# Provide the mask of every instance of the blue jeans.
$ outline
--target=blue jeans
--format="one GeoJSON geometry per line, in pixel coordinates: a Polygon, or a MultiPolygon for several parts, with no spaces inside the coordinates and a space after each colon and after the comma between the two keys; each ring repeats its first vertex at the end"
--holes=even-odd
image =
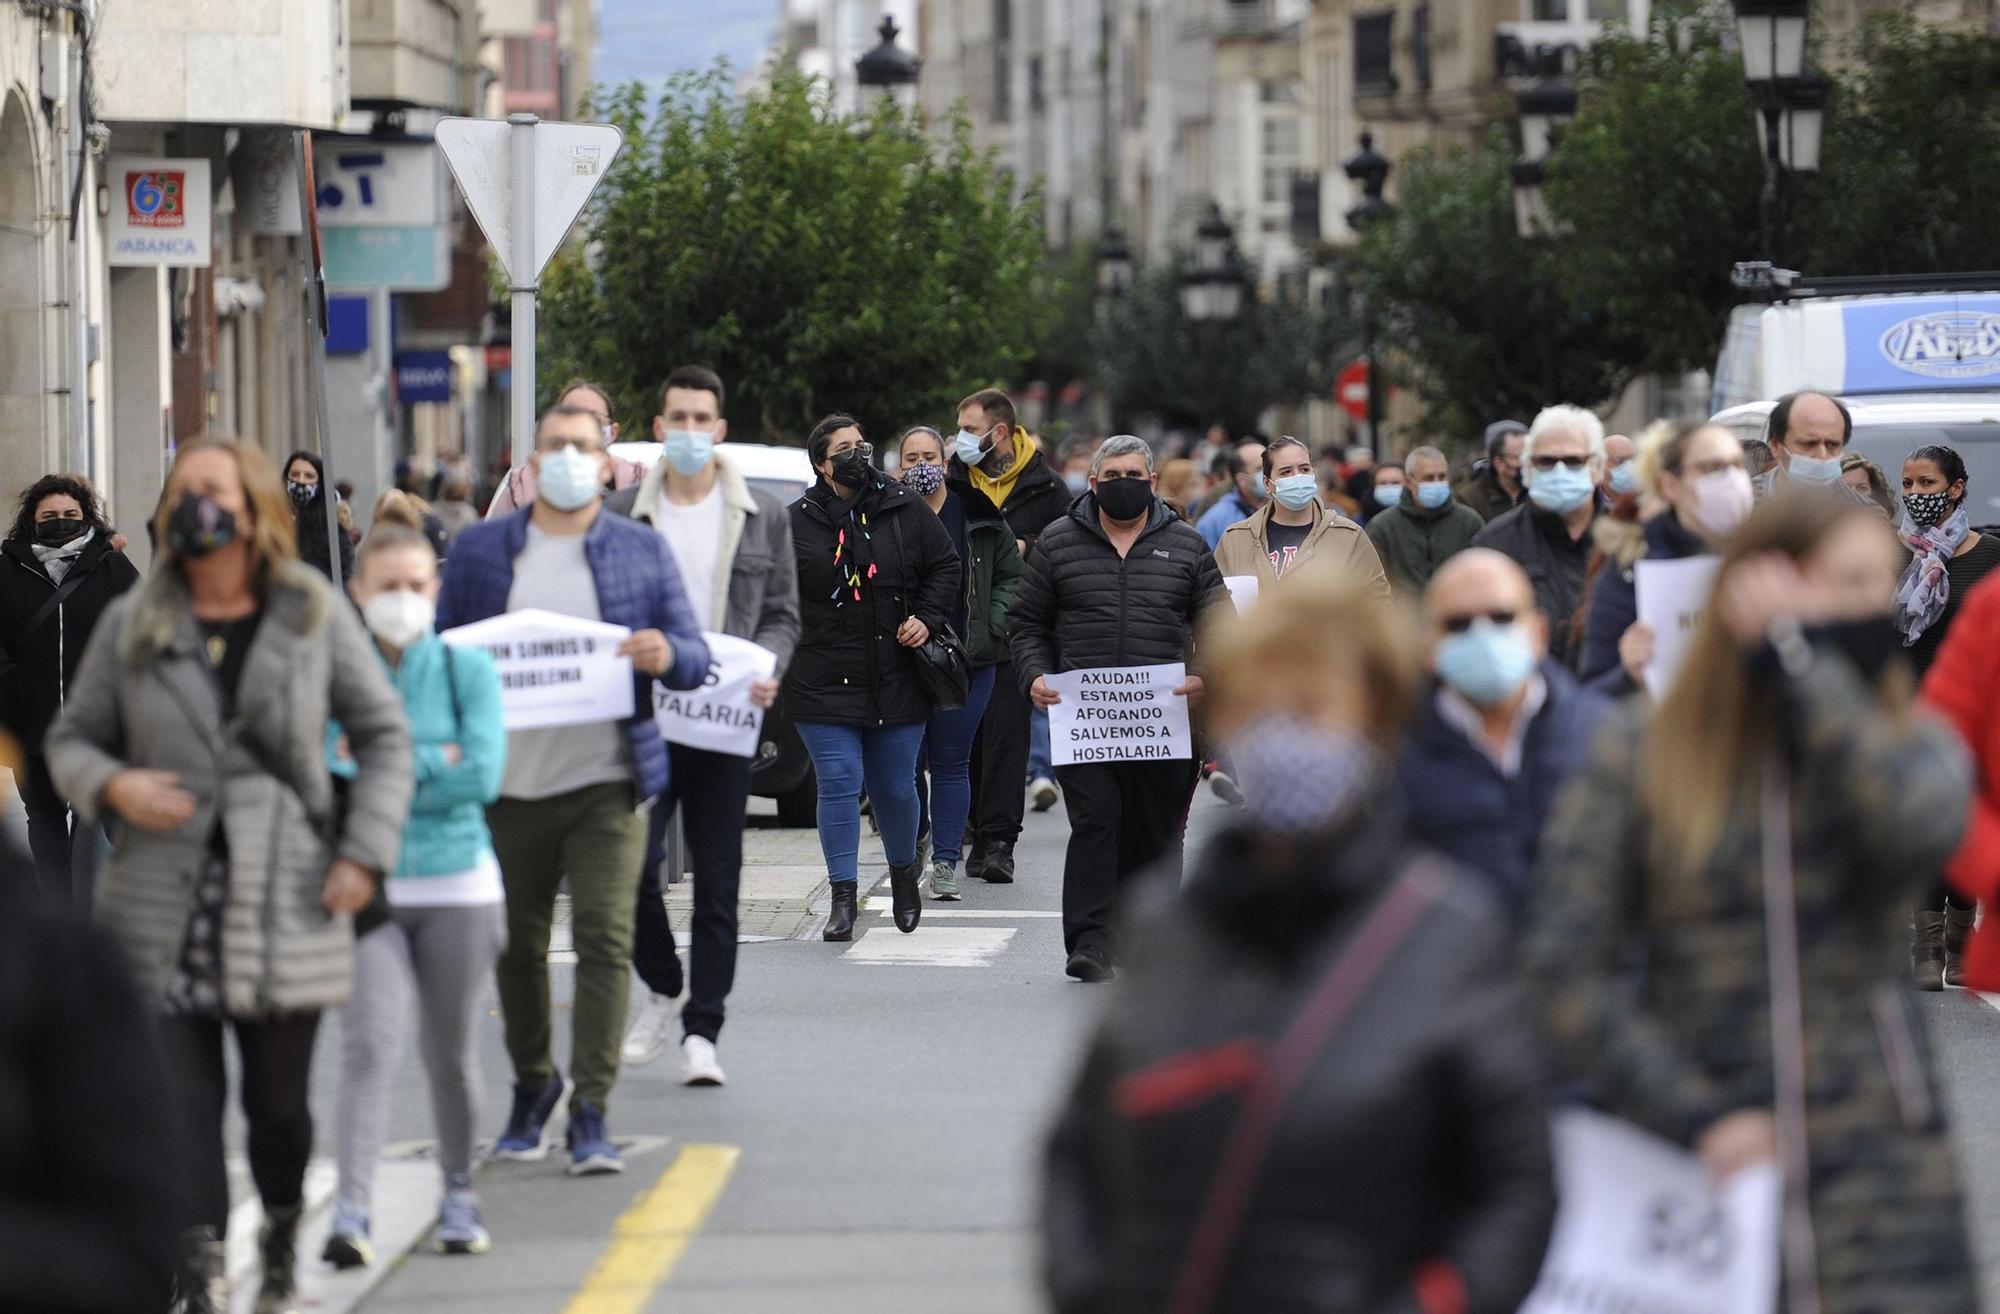
{"type": "Polygon", "coordinates": [[[924,722],[874,727],[866,727],[799,721],[795,726],[814,763],[818,785],[818,832],[831,883],[854,883],[857,879],[857,857],[860,834],[859,797],[865,784],[891,866],[907,866],[916,860],[919,810],[914,781],[916,760],[928,725],[924,722]]]}
{"type": "Polygon", "coordinates": [[[916,783],[920,808],[920,834],[931,831],[935,860],[956,866],[960,858],[965,830],[971,807],[970,763],[974,741],[994,686],[996,667],[986,666],[973,671],[965,708],[936,713],[929,722],[923,749],[919,756],[916,783]]]}
{"type": "Polygon", "coordinates": [[[1040,778],[1053,779],[1053,769],[1049,715],[1046,708],[1036,707],[1032,710],[1030,726],[1030,752],[1027,776],[1029,784],[1040,778]]]}

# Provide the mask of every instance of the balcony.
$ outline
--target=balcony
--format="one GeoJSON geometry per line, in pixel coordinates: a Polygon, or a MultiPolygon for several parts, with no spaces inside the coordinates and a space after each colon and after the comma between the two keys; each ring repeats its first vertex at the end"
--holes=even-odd
{"type": "Polygon", "coordinates": [[[428,107],[471,114],[476,88],[479,14],[474,0],[351,0],[352,94],[355,100],[428,107]]]}
{"type": "Polygon", "coordinates": [[[346,0],[212,0],[204,4],[103,4],[92,49],[96,109],[104,119],[124,122],[258,124],[330,128],[348,108],[347,48],[341,23],[346,0]]]}

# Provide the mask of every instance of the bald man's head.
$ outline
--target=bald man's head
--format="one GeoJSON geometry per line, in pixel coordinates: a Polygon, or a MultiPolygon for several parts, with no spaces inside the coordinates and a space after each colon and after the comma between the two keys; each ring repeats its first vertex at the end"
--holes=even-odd
{"type": "Polygon", "coordinates": [[[1462,631],[1469,622],[1483,617],[1498,625],[1521,624],[1539,661],[1547,652],[1547,624],[1535,605],[1532,583],[1523,569],[1510,557],[1488,548],[1471,548],[1450,558],[1434,574],[1424,594],[1424,617],[1430,649],[1456,625],[1462,631]]]}

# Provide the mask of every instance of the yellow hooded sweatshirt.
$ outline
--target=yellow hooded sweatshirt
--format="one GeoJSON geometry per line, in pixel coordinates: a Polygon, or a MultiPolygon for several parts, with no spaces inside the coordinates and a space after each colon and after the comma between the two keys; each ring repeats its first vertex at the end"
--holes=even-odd
{"type": "Polygon", "coordinates": [[[970,481],[974,488],[983,493],[999,508],[1003,508],[1020,475],[1038,449],[1035,441],[1025,429],[1017,426],[1013,431],[1012,439],[1016,457],[1007,471],[1000,476],[992,476],[986,472],[986,463],[968,467],[970,481]]]}

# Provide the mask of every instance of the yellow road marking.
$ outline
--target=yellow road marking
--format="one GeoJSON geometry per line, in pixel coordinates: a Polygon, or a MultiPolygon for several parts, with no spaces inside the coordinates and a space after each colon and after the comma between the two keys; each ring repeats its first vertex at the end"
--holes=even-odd
{"type": "Polygon", "coordinates": [[[741,1155],[738,1147],[718,1145],[688,1145],[655,1185],[620,1217],[614,1227],[614,1237],[566,1308],[564,1314],[639,1314],[658,1287],[668,1279],[725,1188],[741,1155]]]}

